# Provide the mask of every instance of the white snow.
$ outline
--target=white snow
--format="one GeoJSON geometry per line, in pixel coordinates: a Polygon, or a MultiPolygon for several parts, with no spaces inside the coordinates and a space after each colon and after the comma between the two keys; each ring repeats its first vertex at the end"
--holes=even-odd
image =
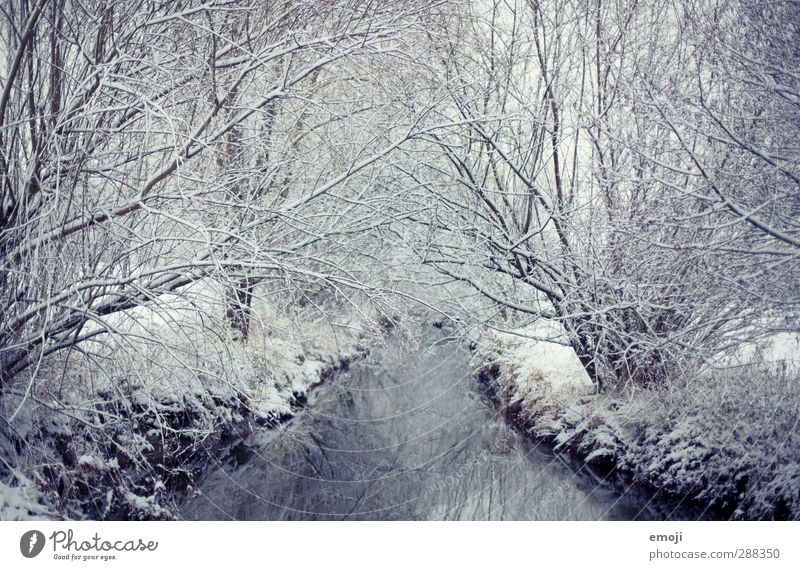
{"type": "Polygon", "coordinates": [[[737,507],[732,517],[750,520],[793,517],[800,515],[800,388],[796,335],[779,335],[760,348],[739,353],[728,369],[703,371],[686,387],[640,390],[624,396],[611,393],[588,397],[592,386],[571,349],[540,340],[544,338],[558,338],[557,330],[543,326],[514,330],[518,334],[494,333],[480,338],[474,357],[476,367],[493,368],[502,404],[518,413],[523,424],[534,437],[546,439],[559,448],[575,453],[588,462],[600,461],[613,464],[632,474],[639,482],[703,504],[735,498],[737,507]]]}
{"type": "Polygon", "coordinates": [[[558,324],[546,321],[539,321],[535,324],[519,328],[510,333],[502,332],[490,332],[487,346],[500,348],[499,364],[506,369],[506,373],[513,385],[506,384],[506,388],[513,390],[515,400],[524,401],[534,399],[540,402],[556,402],[567,407],[582,396],[589,394],[593,391],[592,383],[574,351],[571,347],[567,346],[563,331],[558,324]]]}
{"type": "Polygon", "coordinates": [[[112,458],[108,460],[105,460],[93,455],[81,455],[77,460],[79,465],[90,467],[99,471],[105,471],[119,468],[119,464],[117,458],[112,458]]]}
{"type": "Polygon", "coordinates": [[[17,474],[17,478],[22,481],[18,485],[10,486],[0,481],[0,520],[5,521],[33,520],[43,518],[49,518],[49,513],[39,502],[41,494],[31,482],[17,474]]]}
{"type": "MultiPolygon", "coordinates": [[[[323,372],[360,352],[358,333],[343,333],[347,326],[335,329],[310,308],[278,309],[256,298],[248,342],[236,342],[227,337],[220,288],[201,282],[194,304],[178,297],[161,299],[169,306],[143,307],[108,318],[116,330],[135,334],[114,335],[86,344],[96,352],[91,359],[72,354],[65,369],[64,360],[54,359],[51,367],[44,363],[36,380],[41,390],[51,384],[63,390],[60,401],[69,402],[70,413],[89,424],[98,425],[97,406],[120,406],[108,410],[110,421],[116,422],[114,440],[117,447],[98,445],[97,437],[85,437],[83,423],[71,421],[58,414],[36,414],[37,405],[29,401],[15,423],[15,429],[28,435],[28,444],[37,448],[54,466],[64,463],[60,451],[56,451],[55,439],[67,435],[70,448],[76,455],[76,467],[60,466],[59,476],[68,482],[79,477],[90,488],[109,479],[119,482],[103,496],[107,503],[121,501],[144,518],[169,518],[162,499],[167,495],[163,482],[150,480],[144,489],[141,484],[125,484],[140,475],[119,472],[122,455],[140,463],[148,454],[157,453],[175,428],[200,443],[250,418],[273,420],[293,414],[295,399],[320,382],[323,372]],[[179,428],[169,426],[170,418],[183,418],[179,428]],[[131,412],[131,404],[141,408],[131,412]]],[[[27,519],[45,512],[36,502],[65,504],[61,497],[39,495],[34,484],[18,484],[19,478],[0,487],[0,518],[27,519]]],[[[39,464],[18,466],[26,473],[36,473],[39,464]]],[[[58,512],[55,517],[76,517],[75,512],[58,512]]]]}

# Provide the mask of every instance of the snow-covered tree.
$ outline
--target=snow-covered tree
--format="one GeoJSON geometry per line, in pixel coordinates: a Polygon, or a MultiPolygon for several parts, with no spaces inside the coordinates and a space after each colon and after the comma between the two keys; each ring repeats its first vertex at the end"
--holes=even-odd
{"type": "Polygon", "coordinates": [[[368,230],[382,225],[378,192],[364,200],[364,195],[381,187],[373,166],[414,136],[414,116],[388,111],[396,103],[382,82],[392,61],[408,61],[408,39],[432,6],[414,2],[309,1],[115,2],[33,2],[25,0],[4,7],[2,23],[4,67],[0,103],[0,146],[3,174],[0,219],[0,292],[2,384],[51,353],[109,333],[108,315],[146,304],[209,276],[224,281],[230,290],[227,312],[232,329],[246,338],[253,287],[263,278],[279,276],[294,283],[360,287],[360,276],[340,263],[336,251],[350,235],[366,241],[368,230]]]}

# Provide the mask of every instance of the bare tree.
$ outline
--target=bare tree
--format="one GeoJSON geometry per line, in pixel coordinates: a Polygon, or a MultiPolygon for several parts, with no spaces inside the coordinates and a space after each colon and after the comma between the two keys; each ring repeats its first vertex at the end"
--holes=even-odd
{"type": "MultiPolygon", "coordinates": [[[[769,195],[760,190],[765,174],[792,184],[791,158],[777,162],[778,151],[752,156],[764,131],[753,130],[748,144],[711,111],[703,82],[711,81],[717,94],[741,92],[729,80],[723,88],[700,35],[697,45],[687,40],[690,22],[705,22],[715,8],[700,2],[701,14],[663,3],[585,1],[545,3],[533,1],[476,4],[456,28],[464,35],[437,50],[450,102],[440,112],[468,126],[441,130],[433,140],[445,161],[431,161],[429,171],[418,177],[436,201],[421,237],[424,262],[481,292],[501,306],[559,323],[597,388],[661,384],[759,335],[757,322],[774,322],[776,304],[770,301],[794,287],[797,255],[785,249],[775,253],[782,270],[776,287],[768,288],[768,267],[746,254],[762,255],[758,235],[719,216],[722,211],[791,246],[796,196],[773,182],[769,195]],[[736,147],[740,158],[727,181],[709,185],[726,171],[703,171],[703,162],[733,159],[721,146],[736,147]],[[733,199],[733,187],[747,187],[733,199]],[[760,183],[749,177],[759,171],[760,183]]],[[[729,15],[731,26],[746,10],[737,8],[729,15]]],[[[739,99],[730,108],[740,113],[749,106],[739,99]]]]}
{"type": "Polygon", "coordinates": [[[414,136],[414,118],[385,111],[393,101],[375,99],[380,81],[367,75],[351,77],[366,60],[377,66],[405,55],[405,40],[429,8],[412,2],[293,2],[262,0],[165,3],[149,2],[15,2],[3,9],[4,68],[0,104],[0,145],[3,167],[0,235],[3,269],[0,279],[2,385],[56,350],[73,347],[111,331],[107,316],[148,303],[210,276],[229,283],[228,321],[240,337],[246,337],[253,289],[260,279],[288,275],[297,282],[363,288],[358,276],[341,266],[333,252],[347,234],[361,237],[383,221],[358,215],[345,225],[338,222],[356,209],[374,215],[381,208],[356,198],[377,183],[370,169],[414,136]],[[355,96],[346,105],[334,98],[360,83],[373,100],[365,111],[363,99],[355,96]],[[333,192],[349,186],[355,189],[354,203],[333,192]]]}

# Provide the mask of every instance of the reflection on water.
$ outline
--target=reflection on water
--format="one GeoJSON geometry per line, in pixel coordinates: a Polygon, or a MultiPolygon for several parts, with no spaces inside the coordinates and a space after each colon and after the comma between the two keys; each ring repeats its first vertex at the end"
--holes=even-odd
{"type": "Polygon", "coordinates": [[[468,353],[459,343],[436,339],[425,346],[410,346],[394,338],[388,347],[373,351],[371,356],[313,392],[307,408],[285,425],[272,430],[265,429],[231,450],[229,461],[208,473],[197,495],[184,504],[183,517],[190,519],[310,520],[573,520],[664,518],[672,512],[640,491],[609,484],[599,475],[569,463],[565,458],[524,438],[506,424],[495,405],[485,398],[468,365],[468,353]]]}

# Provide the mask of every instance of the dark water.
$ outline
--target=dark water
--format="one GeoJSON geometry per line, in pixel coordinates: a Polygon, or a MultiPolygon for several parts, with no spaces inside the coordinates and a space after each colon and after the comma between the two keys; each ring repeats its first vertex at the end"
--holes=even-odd
{"type": "Polygon", "coordinates": [[[506,423],[470,370],[468,353],[459,342],[445,340],[432,328],[430,341],[413,347],[397,338],[311,393],[308,407],[283,426],[257,433],[235,449],[224,463],[210,469],[197,494],[184,503],[182,514],[185,519],[310,520],[542,520],[657,519],[671,516],[671,510],[637,489],[611,484],[602,477],[521,436],[506,423]]]}

